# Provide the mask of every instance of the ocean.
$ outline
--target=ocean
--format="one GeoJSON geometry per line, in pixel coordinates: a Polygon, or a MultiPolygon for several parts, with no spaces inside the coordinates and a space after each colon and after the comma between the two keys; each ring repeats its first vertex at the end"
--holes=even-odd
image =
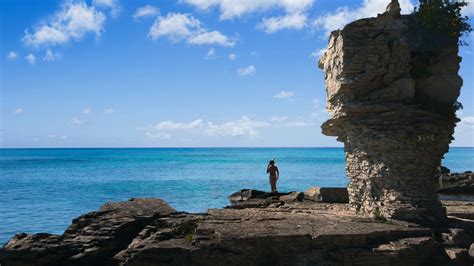
{"type": "MultiPolygon", "coordinates": [[[[342,148],[144,148],[80,149],[0,149],[0,244],[5,242],[16,233],[21,232],[34,233],[39,232],[62,233],[75,217],[94,210],[107,201],[120,201],[135,197],[157,197],[165,200],[178,210],[190,212],[204,212],[209,208],[223,207],[228,204],[227,195],[244,188],[269,189],[266,167],[269,160],[275,158],[281,177],[278,183],[278,191],[303,191],[312,186],[347,186],[347,180],[344,171],[344,152],[342,148]]],[[[474,148],[451,148],[442,164],[454,171],[474,170],[474,148]]]]}

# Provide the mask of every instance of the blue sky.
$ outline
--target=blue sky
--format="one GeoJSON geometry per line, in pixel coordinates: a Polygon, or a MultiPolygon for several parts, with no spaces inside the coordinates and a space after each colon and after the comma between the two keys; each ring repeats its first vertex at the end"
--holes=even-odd
{"type": "MultiPolygon", "coordinates": [[[[382,12],[388,1],[374,0],[353,1],[341,0],[264,0],[260,1],[230,0],[182,0],[178,1],[132,0],[2,0],[0,4],[1,34],[0,78],[1,82],[1,147],[99,147],[254,146],[341,146],[334,138],[321,135],[320,124],[328,118],[325,109],[325,90],[323,76],[316,63],[318,55],[326,46],[328,33],[354,19],[375,15],[382,12]]],[[[467,36],[471,46],[461,48],[460,54],[463,58],[461,72],[464,82],[460,99],[465,108],[457,115],[463,119],[457,126],[453,146],[474,146],[473,72],[474,60],[474,38],[467,36]]],[[[404,12],[411,12],[415,1],[403,0],[401,4],[404,12]]],[[[468,15],[474,15],[473,6],[464,11],[468,15]]]]}

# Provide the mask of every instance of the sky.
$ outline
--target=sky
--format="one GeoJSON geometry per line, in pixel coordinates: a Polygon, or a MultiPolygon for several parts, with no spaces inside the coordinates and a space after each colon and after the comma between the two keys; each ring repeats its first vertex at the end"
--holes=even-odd
{"type": "MultiPolygon", "coordinates": [[[[322,72],[317,67],[317,60],[326,47],[329,33],[355,19],[374,16],[383,12],[388,0],[120,0],[0,0],[0,76],[1,96],[0,147],[10,148],[41,147],[323,147],[342,146],[335,138],[322,135],[320,125],[329,117],[325,109],[325,85],[322,72]]],[[[474,33],[464,39],[472,46],[461,47],[460,54],[463,58],[460,74],[465,80],[459,100],[465,108],[457,113],[461,120],[457,126],[452,146],[474,146],[474,72],[474,33]]],[[[414,9],[415,1],[401,0],[402,12],[409,13],[414,9]]],[[[465,15],[474,16],[474,4],[464,11],[465,15]]]]}

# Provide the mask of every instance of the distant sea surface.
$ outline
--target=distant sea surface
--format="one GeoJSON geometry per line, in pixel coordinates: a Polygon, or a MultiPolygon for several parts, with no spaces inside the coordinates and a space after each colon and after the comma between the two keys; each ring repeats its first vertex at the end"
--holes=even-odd
{"type": "MultiPolygon", "coordinates": [[[[33,233],[38,232],[62,233],[75,217],[94,210],[107,201],[120,201],[135,197],[157,197],[165,200],[178,210],[192,212],[204,212],[209,208],[223,207],[228,204],[227,195],[244,188],[269,189],[266,167],[269,160],[275,158],[281,174],[278,186],[279,191],[303,191],[312,186],[347,186],[347,179],[345,175],[344,152],[341,148],[144,148],[125,149],[0,149],[0,244],[5,242],[16,233],[21,232],[33,233]]],[[[474,170],[474,148],[451,148],[443,163],[453,171],[461,171],[474,170]]]]}

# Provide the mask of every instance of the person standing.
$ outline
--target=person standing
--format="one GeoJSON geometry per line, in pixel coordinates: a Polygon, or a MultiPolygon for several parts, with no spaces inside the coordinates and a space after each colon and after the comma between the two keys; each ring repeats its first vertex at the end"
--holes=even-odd
{"type": "Polygon", "coordinates": [[[267,168],[267,172],[269,175],[269,180],[271,188],[271,192],[277,192],[276,184],[278,179],[279,179],[279,171],[277,166],[275,166],[275,162],[273,159],[269,161],[267,168]]]}

